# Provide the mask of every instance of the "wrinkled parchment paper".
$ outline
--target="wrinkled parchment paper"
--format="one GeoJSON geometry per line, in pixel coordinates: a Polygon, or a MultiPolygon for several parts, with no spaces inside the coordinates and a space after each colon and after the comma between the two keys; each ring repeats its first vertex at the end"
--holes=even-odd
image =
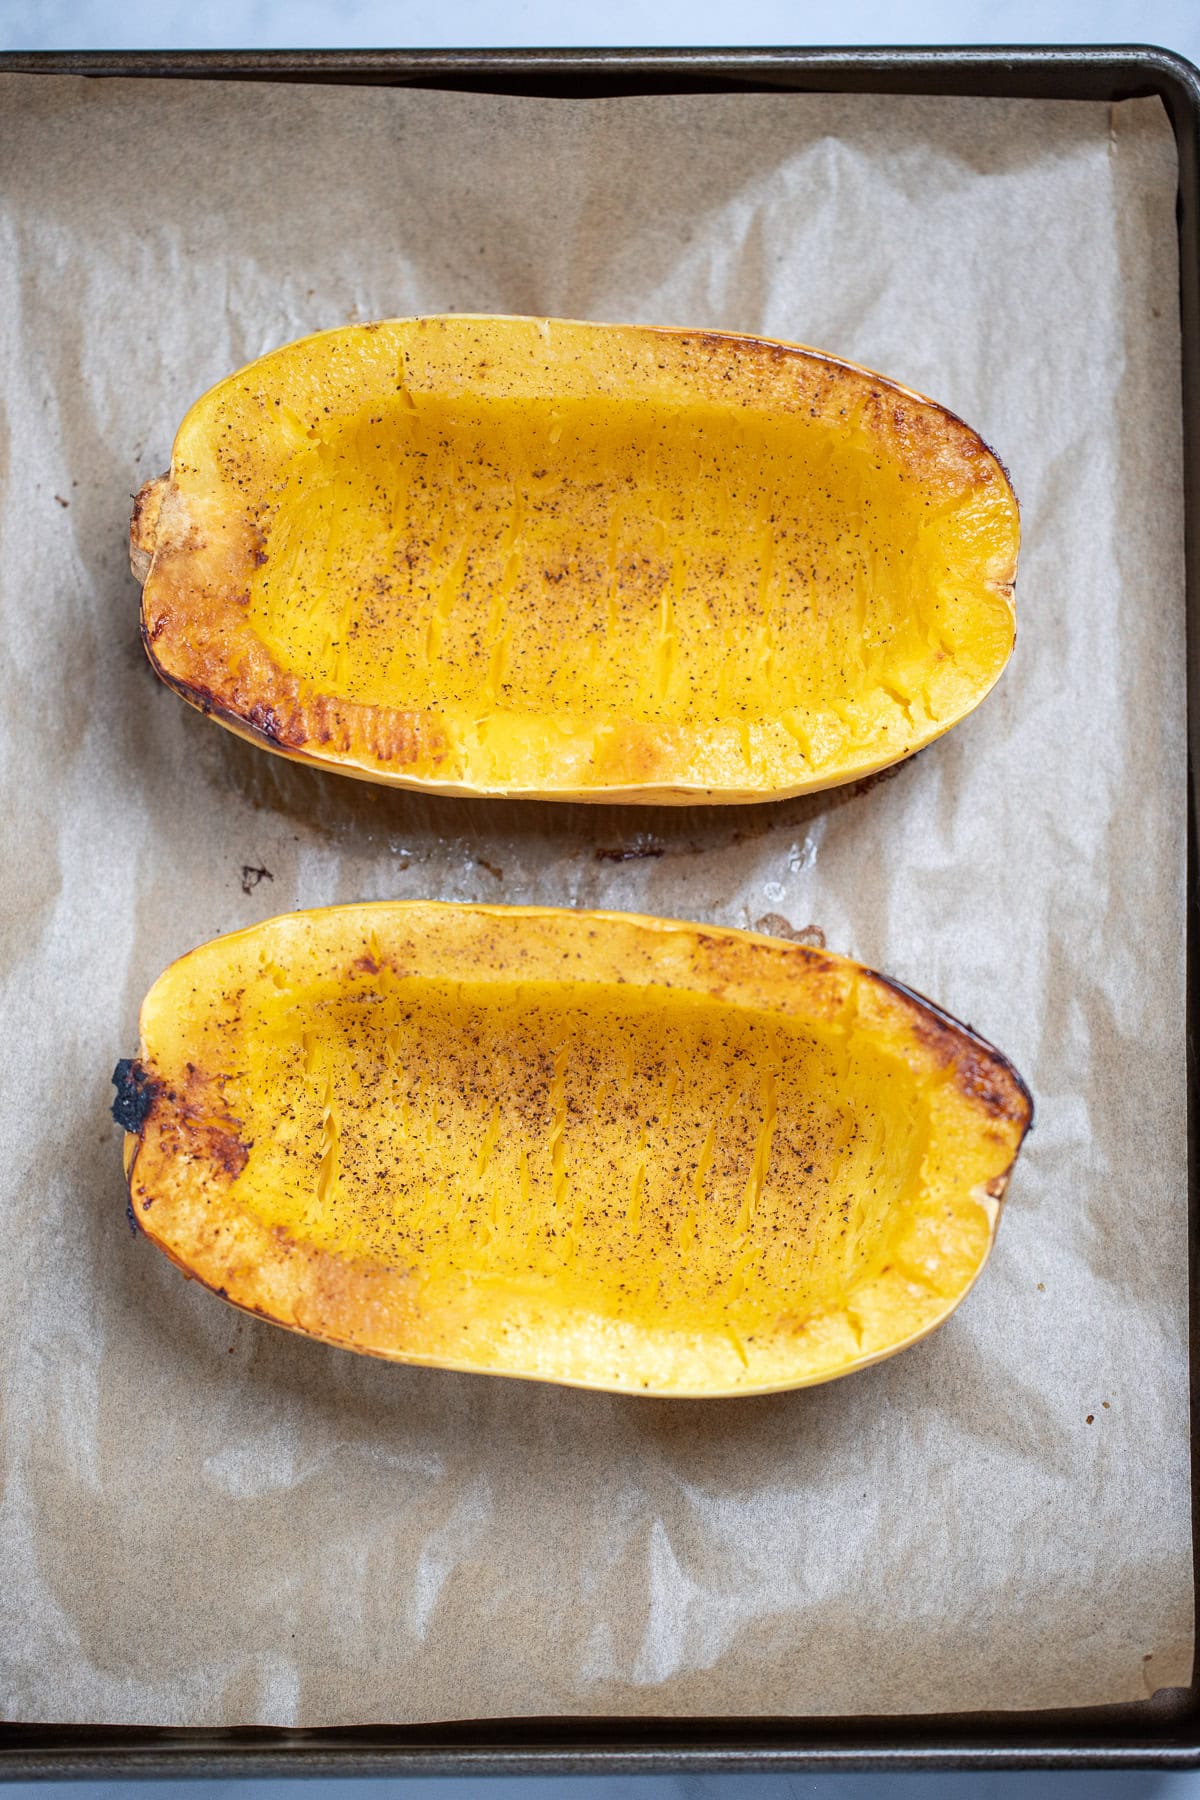
{"type": "Polygon", "coordinates": [[[1192,1653],[1186,1391],[1183,948],[1185,757],[1179,381],[1173,146],[1159,106],[741,95],[570,102],[381,90],[11,78],[0,80],[2,840],[0,1362],[4,1470],[0,1691],[10,1719],[288,1725],[554,1713],[783,1714],[1045,1707],[1136,1698],[1189,1677],[1192,1653]],[[620,1398],[376,1363],[282,1334],[192,1286],[127,1225],[109,1072],[135,1045],[138,1000],[167,961],[210,936],[292,907],[393,896],[599,904],[743,925],[785,920],[923,990],[1000,1044],[1030,1080],[1039,1108],[986,1277],[945,1329],[894,1361],[817,1391],[709,1404],[620,1398]],[[178,419],[207,385],[271,346],[345,320],[455,308],[736,328],[818,343],[931,393],[977,425],[1009,465],[1025,511],[1016,657],[981,711],[887,782],[761,809],[659,812],[422,800],[289,766],[220,731],[154,681],[140,648],[124,539],[131,491],[166,465],[178,419]]]}

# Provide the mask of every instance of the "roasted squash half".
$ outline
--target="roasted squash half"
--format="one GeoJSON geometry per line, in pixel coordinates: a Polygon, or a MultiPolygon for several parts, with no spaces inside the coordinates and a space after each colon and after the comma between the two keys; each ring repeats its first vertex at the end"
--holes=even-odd
{"type": "Polygon", "coordinates": [[[898,1351],[945,1320],[974,1281],[988,1255],[1008,1177],[1032,1113],[1028,1092],[1004,1057],[914,994],[841,957],[739,931],[623,914],[406,902],[332,908],[283,916],[201,947],[170,967],[144,1000],[139,1055],[116,1072],[133,1217],[178,1265],[234,1304],[333,1344],[405,1362],[659,1395],[717,1396],[796,1387],[829,1379],[898,1351]]]}
{"type": "Polygon", "coordinates": [[[151,661],[168,685],[228,727],[278,752],[361,777],[440,793],[653,802],[758,801],[828,787],[881,769],[927,744],[972,710],[998,678],[1012,649],[1019,513],[1004,469],[976,434],[942,407],[869,371],[803,347],[729,334],[515,318],[452,315],[329,330],[268,354],[196,402],[177,434],[170,471],[139,494],[132,527],[132,565],[144,581],[142,632],[151,661]]]}

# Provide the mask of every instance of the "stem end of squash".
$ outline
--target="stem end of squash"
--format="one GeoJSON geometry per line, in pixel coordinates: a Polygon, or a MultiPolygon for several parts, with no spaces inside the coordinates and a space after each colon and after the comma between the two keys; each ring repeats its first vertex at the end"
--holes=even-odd
{"type": "Polygon", "coordinates": [[[113,1119],[127,1133],[135,1135],[140,1133],[159,1091],[159,1086],[136,1059],[122,1058],[117,1063],[111,1079],[117,1091],[111,1110],[113,1119]]]}
{"type": "Polygon", "coordinates": [[[136,496],[130,527],[130,564],[133,575],[141,585],[145,584],[156,548],[159,519],[163,500],[169,481],[169,474],[163,474],[145,483],[136,496]]]}

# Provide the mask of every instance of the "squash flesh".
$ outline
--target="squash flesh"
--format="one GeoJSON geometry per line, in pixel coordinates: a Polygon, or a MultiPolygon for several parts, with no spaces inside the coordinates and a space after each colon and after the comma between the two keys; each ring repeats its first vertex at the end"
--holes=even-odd
{"type": "Polygon", "coordinates": [[[453,318],[394,322],[324,334],[273,353],[198,401],[179,432],[166,499],[140,527],[149,570],[142,612],[148,650],[163,677],[225,722],[279,749],[373,778],[455,792],[636,799],[761,799],[830,785],[880,768],[932,740],[974,706],[997,678],[1011,650],[1018,514],[1004,471],[972,432],[930,402],[832,358],[755,339],[530,320],[453,318]]]}
{"type": "Polygon", "coordinates": [[[399,1359],[636,1391],[711,1394],[803,1385],[884,1355],[944,1318],[977,1273],[990,1245],[997,1200],[1029,1116],[1024,1092],[995,1053],[948,1062],[945,1038],[914,1036],[912,1003],[844,960],[747,935],[622,916],[394,903],[291,916],[202,948],[166,972],[143,1007],[141,1065],[156,1095],[132,1154],[131,1195],[138,1222],[179,1262],[237,1303],[332,1341],[399,1359]]]}

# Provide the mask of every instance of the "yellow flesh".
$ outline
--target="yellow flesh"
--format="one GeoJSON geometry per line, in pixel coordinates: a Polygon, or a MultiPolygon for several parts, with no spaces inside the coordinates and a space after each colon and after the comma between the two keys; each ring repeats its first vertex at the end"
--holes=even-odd
{"type": "MultiPolygon", "coordinates": [[[[529,972],[509,970],[524,910],[391,905],[297,916],[207,947],[167,971],[143,1009],[143,1060],[173,1095],[162,1138],[138,1155],[132,1192],[144,1226],[213,1286],[336,1341],[354,1341],[343,1320],[288,1318],[269,1301],[237,1292],[238,1269],[252,1251],[208,1242],[221,1206],[245,1228],[399,1281],[418,1318],[402,1339],[360,1344],[379,1353],[602,1386],[715,1393],[802,1383],[876,1357],[937,1322],[967,1287],[988,1252],[995,1209],[980,1185],[1006,1171],[1016,1144],[961,1141],[969,1117],[939,1064],[924,1065],[911,1046],[845,1012],[808,1018],[686,986],[576,972],[585,925],[554,923],[529,972]],[[412,974],[387,925],[416,915],[450,937],[428,954],[430,974],[412,974]],[[219,1171],[231,1141],[246,1147],[232,1182],[219,1171]],[[454,913],[469,914],[476,938],[454,945],[454,913]],[[485,942],[500,942],[494,973],[476,967],[485,942]],[[561,978],[550,978],[556,930],[563,941],[561,978]],[[185,1224],[174,1229],[169,1209],[180,1196],[185,1224]]],[[[677,938],[690,928],[627,920],[624,931],[648,924],[677,938]]]]}
{"type": "Polygon", "coordinates": [[[938,650],[963,650],[968,680],[1005,648],[1011,625],[1002,602],[994,603],[994,637],[962,639],[953,599],[930,580],[939,522],[920,532],[895,469],[877,467],[866,444],[815,441],[786,420],[741,419],[706,409],[665,411],[649,444],[637,404],[447,401],[437,396],[416,411],[394,406],[376,420],[361,412],[291,461],[266,531],[266,560],[251,580],[250,618],[270,648],[305,680],[372,704],[453,709],[465,724],[502,709],[535,715],[556,710],[674,724],[726,716],[758,724],[799,706],[805,713],[891,699],[893,706],[959,697],[927,693],[938,650]],[[569,583],[570,632],[561,596],[569,583]],[[885,672],[892,694],[875,693],[885,672]]]}
{"type": "Polygon", "coordinates": [[[763,1313],[837,1298],[879,1249],[886,1214],[911,1183],[919,1147],[909,1070],[863,1046],[849,1059],[807,1031],[698,998],[663,1012],[652,993],[586,986],[426,983],[418,978],[350,997],[335,986],[307,992],[260,1024],[243,1073],[225,1088],[229,1106],[250,1125],[256,1144],[243,1184],[246,1205],[264,1221],[339,1253],[419,1268],[428,1284],[471,1274],[623,1318],[646,1320],[668,1306],[675,1326],[697,1329],[719,1315],[728,1330],[752,1334],[763,1313]]]}
{"type": "MultiPolygon", "coordinates": [[[[682,335],[516,320],[445,319],[335,332],[287,347],[213,390],[190,413],[176,444],[174,475],[199,521],[214,507],[240,510],[257,533],[245,625],[301,692],[435,720],[441,760],[406,772],[454,787],[551,792],[663,785],[746,798],[828,784],[892,761],[936,736],[977,703],[999,674],[1012,646],[1017,507],[998,467],[944,470],[880,442],[878,395],[938,429],[938,410],[881,381],[842,374],[845,404],[785,406],[753,351],[691,354],[682,335]]],[[[298,754],[333,755],[328,745],[298,743],[298,754]]]]}

